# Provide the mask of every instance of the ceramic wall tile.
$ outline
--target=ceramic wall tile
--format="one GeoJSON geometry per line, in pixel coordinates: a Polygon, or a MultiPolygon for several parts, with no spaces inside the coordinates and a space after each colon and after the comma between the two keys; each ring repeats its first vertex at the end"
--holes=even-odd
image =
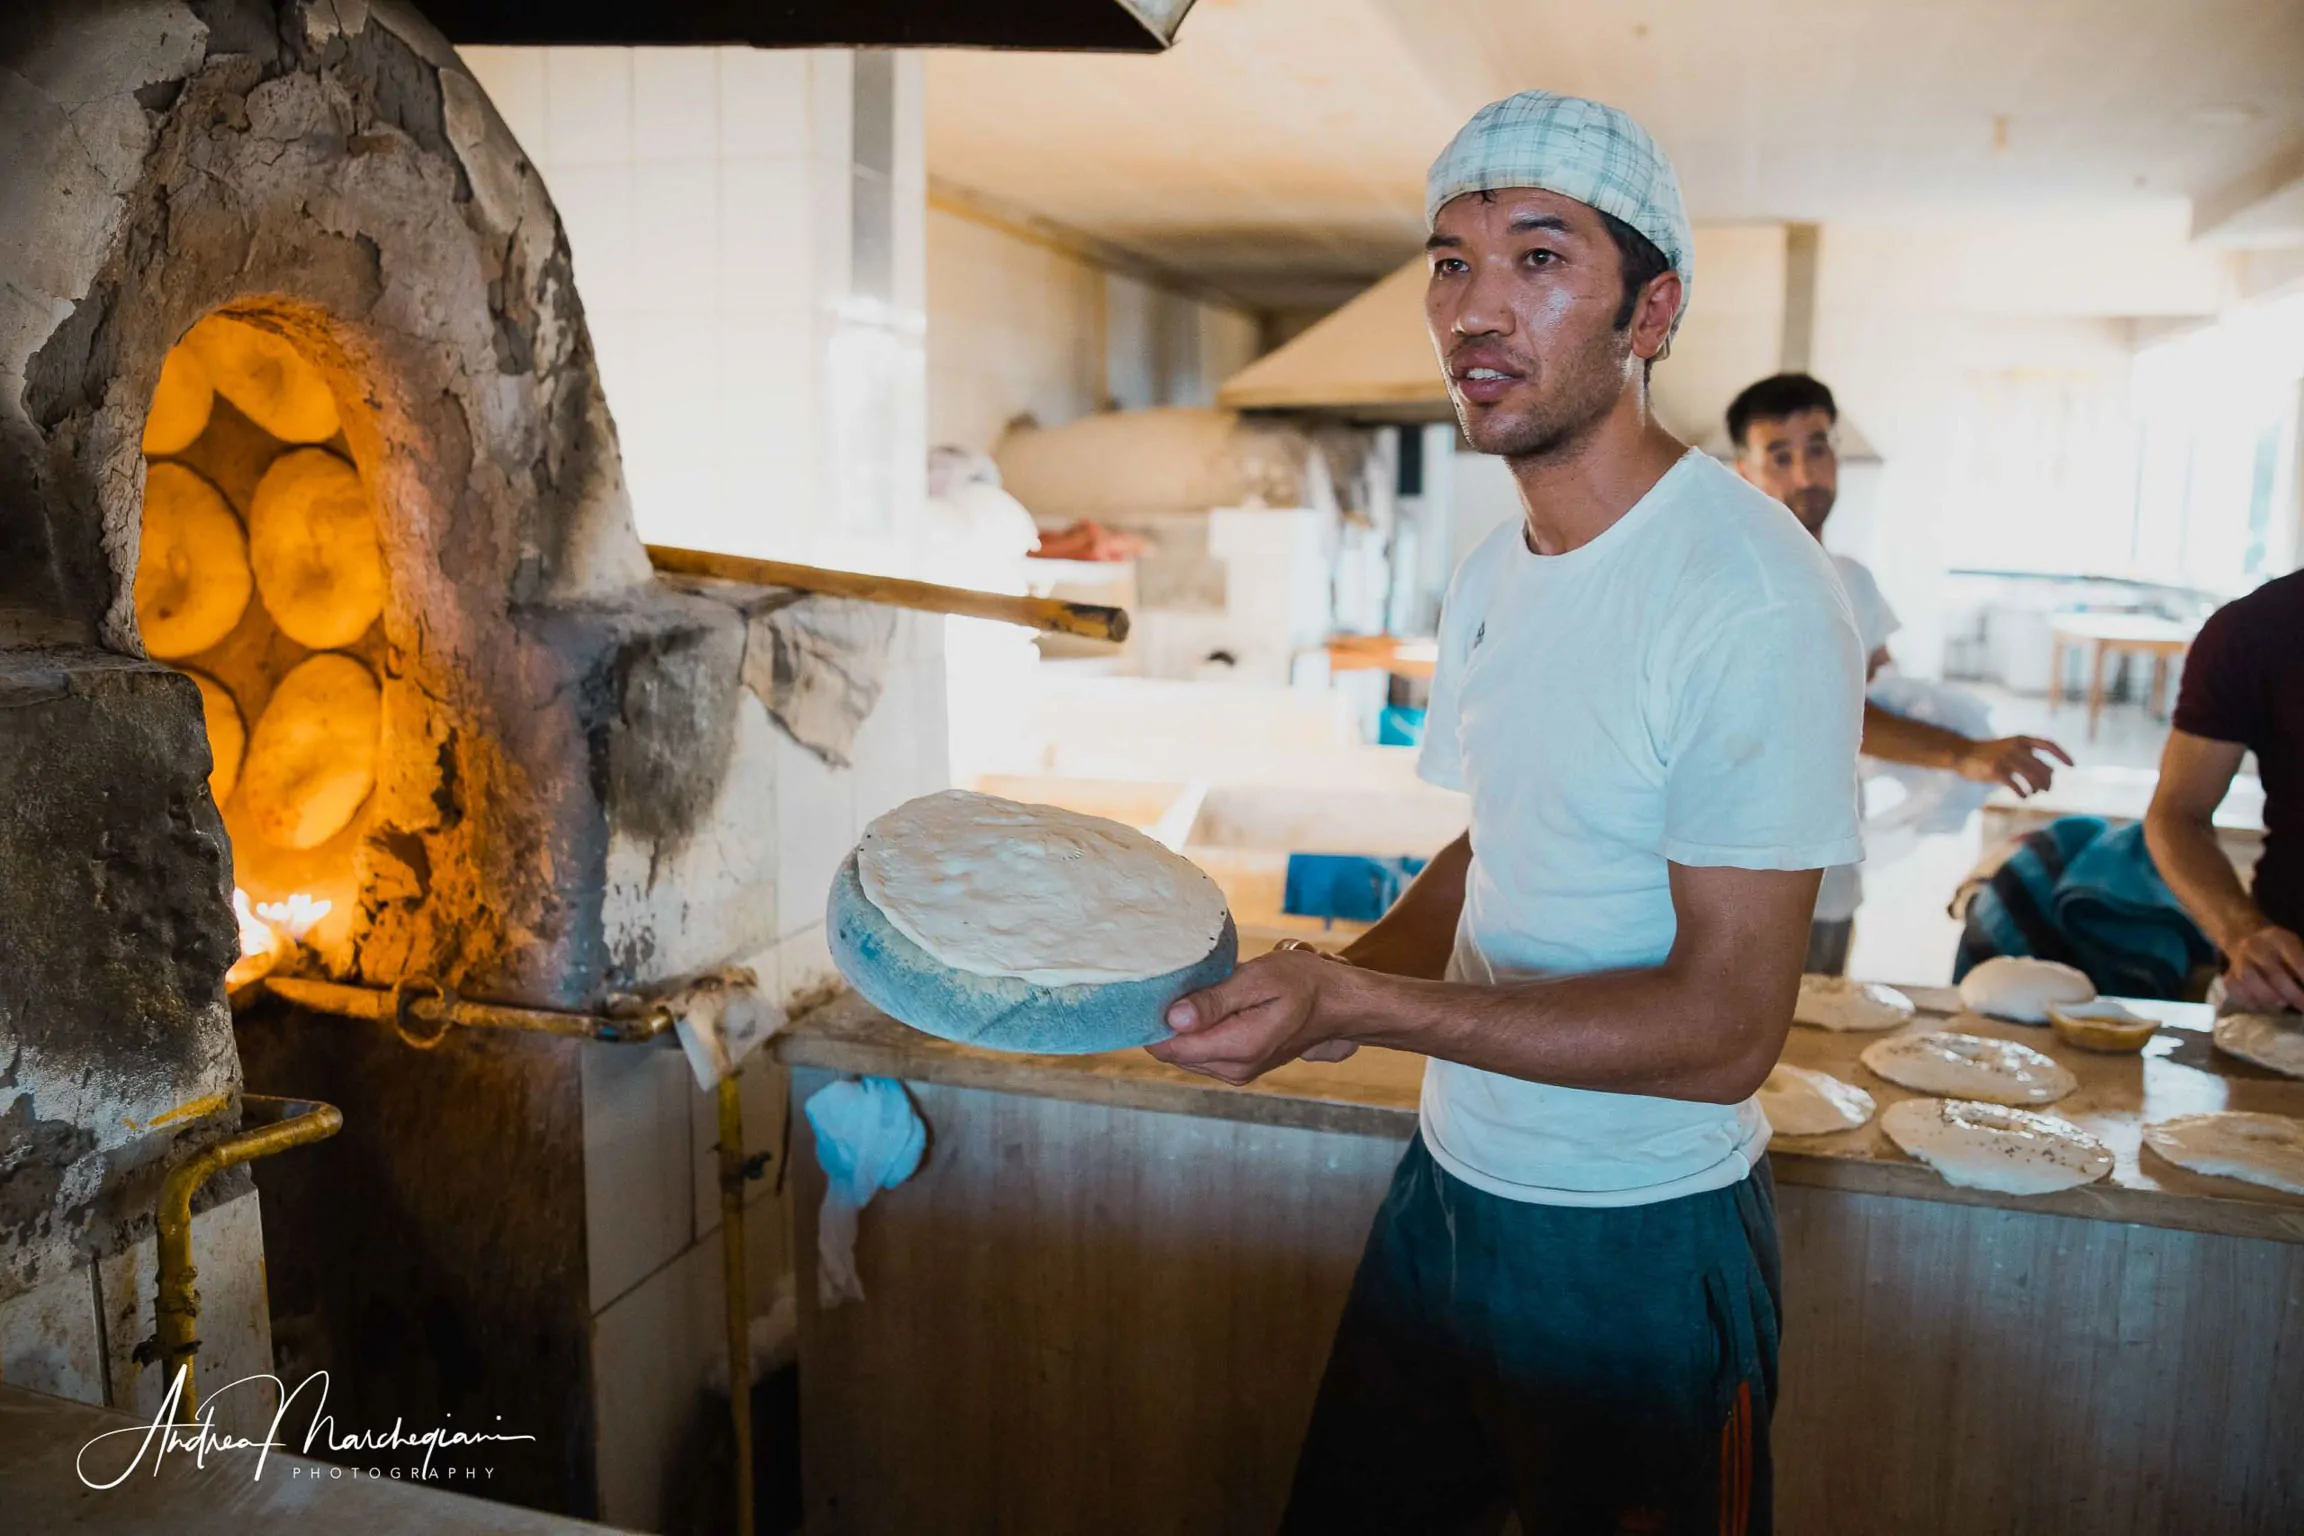
{"type": "Polygon", "coordinates": [[[630,164],[634,150],[631,48],[565,47],[546,51],[545,120],[551,159],[554,166],[630,164]]]}

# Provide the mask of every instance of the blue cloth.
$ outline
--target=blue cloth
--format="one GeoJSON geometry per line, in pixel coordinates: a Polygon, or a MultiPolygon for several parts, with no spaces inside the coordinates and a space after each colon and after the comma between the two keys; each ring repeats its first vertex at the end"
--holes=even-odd
{"type": "Polygon", "coordinates": [[[1420,1136],[1412,1140],[1374,1222],[1322,1378],[1281,1529],[1285,1536],[1374,1536],[1493,1528],[1497,1506],[1510,1502],[1528,1531],[1767,1532],[1771,1515],[1769,1436],[1781,1323],[1778,1244],[1768,1163],[1729,1187],[1647,1204],[1590,1209],[1503,1199],[1452,1177],[1434,1162],[1420,1136]]]}
{"type": "Polygon", "coordinates": [[[1428,861],[1420,858],[1311,853],[1290,854],[1284,884],[1283,911],[1290,915],[1372,923],[1381,918],[1428,861]]]}
{"type": "Polygon", "coordinates": [[[1423,739],[1428,711],[1421,707],[1387,706],[1381,710],[1378,723],[1378,743],[1382,745],[1405,746],[1419,746],[1423,739]]]}
{"type": "Polygon", "coordinates": [[[1984,959],[2006,955],[2059,961],[2084,971],[2101,994],[2177,1000],[2193,970],[2213,962],[2214,949],[2159,875],[2147,849],[2141,823],[2113,827],[2099,816],[2060,817],[2028,836],[1983,885],[1968,906],[1954,972],[1955,983],[1984,959]]]}

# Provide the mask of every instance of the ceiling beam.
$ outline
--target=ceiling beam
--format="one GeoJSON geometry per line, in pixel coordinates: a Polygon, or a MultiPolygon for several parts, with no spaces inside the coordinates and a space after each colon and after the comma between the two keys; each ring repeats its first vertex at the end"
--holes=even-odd
{"type": "Polygon", "coordinates": [[[2193,198],[2192,235],[2195,239],[2233,247],[2304,245],[2304,139],[2298,139],[2236,178],[2193,198]]]}

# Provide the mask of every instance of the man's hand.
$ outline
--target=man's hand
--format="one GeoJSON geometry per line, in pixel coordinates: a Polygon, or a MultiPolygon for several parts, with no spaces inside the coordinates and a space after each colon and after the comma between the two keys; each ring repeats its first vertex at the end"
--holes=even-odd
{"type": "Polygon", "coordinates": [[[1952,767],[1961,777],[1975,782],[2002,784],[2024,797],[2050,787],[2054,771],[2050,757],[2070,767],[2073,761],[2061,746],[2044,738],[2019,736],[1969,742],[1959,753],[1952,767]]]}
{"type": "Polygon", "coordinates": [[[2224,979],[2228,998],[2242,1008],[2261,1011],[2304,1010],[2304,941],[2295,932],[2267,922],[2229,948],[2224,979]]]}
{"type": "Polygon", "coordinates": [[[1375,979],[1331,958],[1299,950],[1274,952],[1242,964],[1227,980],[1172,1004],[1166,1020],[1177,1035],[1147,1048],[1150,1054],[1168,1064],[1240,1085],[1294,1059],[1339,1060],[1351,1053],[1351,1042],[1340,1037],[1355,995],[1375,979]]]}

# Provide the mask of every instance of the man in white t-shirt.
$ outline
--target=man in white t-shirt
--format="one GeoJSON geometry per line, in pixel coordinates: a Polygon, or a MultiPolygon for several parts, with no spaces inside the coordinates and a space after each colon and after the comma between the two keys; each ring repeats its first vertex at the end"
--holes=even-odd
{"type": "MultiPolygon", "coordinates": [[[[1765,378],[1744,389],[1728,407],[1727,426],[1741,476],[1785,505],[1820,543],[1837,495],[1837,405],[1828,387],[1805,373],[1784,373],[1765,378]]],[[[1953,771],[1974,782],[2004,784],[2023,796],[2050,786],[2054,758],[2070,766],[2071,758],[2052,740],[2027,736],[1977,740],[1866,704],[1861,748],[1866,755],[1887,761],[1953,771]]],[[[1806,971],[1844,975],[1861,893],[1859,866],[1850,863],[1825,872],[1812,922],[1806,971]]],[[[1835,553],[1831,558],[1848,595],[1867,660],[1867,680],[1891,660],[1886,643],[1901,625],[1867,566],[1852,557],[1835,553]]]]}
{"type": "Polygon", "coordinates": [[[1444,612],[1421,773],[1470,797],[1470,832],[1444,849],[1388,915],[1338,957],[1274,952],[1175,1006],[1159,1058],[1237,1083],[1293,1059],[1335,1060],[1365,1042],[1427,1055],[1420,1126],[1375,1222],[1304,1442],[1284,1529],[1312,1533],[1455,1530],[1510,1502],[1528,1529],[1760,1530],[1770,1521],[1769,1425],[1779,1320],[1767,1125],[1752,1097],[1780,1053],[1821,870],[1859,856],[1855,765],[1864,668],[1846,597],[1818,545],[1765,496],[1665,432],[1651,413],[1647,374],[1675,331],[1692,281],[1690,237],[1674,173],[1648,135],[1620,111],[1533,91],[1483,108],[1435,163],[1428,184],[1428,322],[1469,444],[1510,463],[1526,514],[1485,541],[1457,571],[1444,612]]]}

